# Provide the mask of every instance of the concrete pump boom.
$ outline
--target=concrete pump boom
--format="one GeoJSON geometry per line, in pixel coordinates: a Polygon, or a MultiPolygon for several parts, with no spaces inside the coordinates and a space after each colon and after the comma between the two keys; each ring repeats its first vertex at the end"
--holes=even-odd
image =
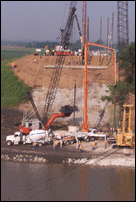
{"type": "Polygon", "coordinates": [[[91,45],[105,48],[111,51],[112,51],[112,55],[113,67],[114,85],[115,87],[116,85],[116,61],[113,60],[115,60],[114,57],[114,52],[115,54],[115,58],[116,56],[116,50],[110,47],[109,47],[102,45],[90,42],[87,42],[85,45],[85,68],[84,83],[84,122],[82,127],[82,131],[84,132],[88,132],[89,130],[88,123],[87,108],[87,102],[88,90],[87,86],[88,82],[87,77],[87,65],[88,53],[88,49],[89,45],[91,45]]]}

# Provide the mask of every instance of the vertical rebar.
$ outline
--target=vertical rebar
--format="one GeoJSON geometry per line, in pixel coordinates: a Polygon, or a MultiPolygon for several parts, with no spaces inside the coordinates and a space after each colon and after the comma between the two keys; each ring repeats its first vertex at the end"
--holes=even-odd
{"type": "Polygon", "coordinates": [[[75,112],[76,100],[76,81],[75,79],[74,92],[74,111],[73,115],[74,113],[73,117],[73,121],[75,124],[75,112]]]}
{"type": "MultiPolygon", "coordinates": [[[[100,25],[100,46],[102,42],[102,18],[101,16],[100,25]]],[[[101,66],[101,47],[100,49],[100,53],[99,62],[101,66]]]]}
{"type": "Polygon", "coordinates": [[[111,48],[113,48],[113,29],[114,17],[114,12],[112,12],[112,16],[111,25],[111,48]]]}
{"type": "Polygon", "coordinates": [[[87,42],[89,42],[89,16],[87,19],[87,42]]]}
{"type": "Polygon", "coordinates": [[[87,9],[87,1],[85,1],[85,5],[84,16],[84,46],[86,43],[87,38],[86,35],[86,23],[87,9]]]}
{"type": "Polygon", "coordinates": [[[82,9],[82,62],[83,64],[84,56],[84,2],[83,0],[82,9]]]}
{"type": "MultiPolygon", "coordinates": [[[[108,16],[107,23],[107,47],[109,46],[109,18],[108,16]]],[[[107,62],[108,61],[108,57],[109,51],[107,48],[107,62]]]]}

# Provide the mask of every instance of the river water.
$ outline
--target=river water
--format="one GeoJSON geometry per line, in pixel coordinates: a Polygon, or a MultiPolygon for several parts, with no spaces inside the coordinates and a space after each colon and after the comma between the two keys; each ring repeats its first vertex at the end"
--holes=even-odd
{"type": "Polygon", "coordinates": [[[6,200],[11,201],[135,201],[135,170],[130,168],[109,168],[93,167],[85,165],[74,164],[70,164],[70,165],[66,163],[62,164],[43,164],[25,163],[15,162],[1,161],[1,200],[4,201],[6,200]]]}

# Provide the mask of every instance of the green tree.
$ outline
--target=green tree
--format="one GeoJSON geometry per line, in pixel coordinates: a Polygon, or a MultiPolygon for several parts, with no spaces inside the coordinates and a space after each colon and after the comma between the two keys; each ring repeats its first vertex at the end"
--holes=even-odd
{"type": "Polygon", "coordinates": [[[123,51],[119,54],[118,58],[120,62],[120,69],[125,69],[126,75],[126,82],[128,86],[129,91],[134,92],[135,92],[135,42],[131,43],[126,49],[122,50],[123,51]]]}

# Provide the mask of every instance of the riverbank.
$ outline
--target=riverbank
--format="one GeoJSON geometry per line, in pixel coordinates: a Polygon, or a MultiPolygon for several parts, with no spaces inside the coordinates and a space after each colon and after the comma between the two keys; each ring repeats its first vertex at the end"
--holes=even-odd
{"type": "Polygon", "coordinates": [[[105,150],[105,144],[104,140],[99,139],[98,141],[97,139],[97,145],[95,150],[92,150],[92,146],[93,142],[87,142],[81,141],[81,144],[83,148],[83,152],[81,154],[77,147],[77,143],[72,144],[67,146],[65,144],[62,148],[58,147],[54,152],[52,145],[45,145],[41,147],[37,147],[36,149],[31,145],[17,145],[7,146],[5,141],[6,135],[11,134],[13,133],[15,129],[3,131],[1,131],[1,160],[16,161],[20,162],[39,163],[57,163],[55,164],[64,163],[71,163],[84,164],[92,166],[117,167],[118,166],[135,168],[135,149],[127,148],[114,148],[114,150],[110,144],[105,150]]]}

